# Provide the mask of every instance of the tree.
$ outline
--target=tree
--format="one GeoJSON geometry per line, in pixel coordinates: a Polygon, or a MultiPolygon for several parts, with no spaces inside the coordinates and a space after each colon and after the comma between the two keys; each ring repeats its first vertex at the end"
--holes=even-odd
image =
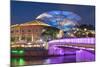
{"type": "Polygon", "coordinates": [[[55,39],[56,37],[56,35],[59,31],[59,29],[52,27],[48,28],[45,28],[45,30],[46,31],[42,32],[41,36],[46,40],[48,41],[49,40],[55,39]]]}

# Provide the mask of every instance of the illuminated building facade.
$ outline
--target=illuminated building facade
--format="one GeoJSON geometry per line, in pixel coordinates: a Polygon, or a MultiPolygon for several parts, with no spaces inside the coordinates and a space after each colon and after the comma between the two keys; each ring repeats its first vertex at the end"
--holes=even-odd
{"type": "Polygon", "coordinates": [[[34,43],[38,40],[40,40],[41,34],[43,30],[45,27],[49,27],[49,25],[39,21],[35,20],[36,21],[33,21],[21,24],[12,25],[11,28],[11,33],[12,37],[11,35],[11,41],[14,42],[33,42],[34,43]]]}

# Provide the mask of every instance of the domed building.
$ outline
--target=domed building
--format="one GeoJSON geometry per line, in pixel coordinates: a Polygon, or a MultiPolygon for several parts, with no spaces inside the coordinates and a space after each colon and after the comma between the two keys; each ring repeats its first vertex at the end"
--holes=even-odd
{"type": "Polygon", "coordinates": [[[55,27],[64,31],[68,31],[77,25],[81,19],[81,17],[75,13],[68,11],[61,11],[57,10],[59,11],[51,11],[45,12],[39,15],[39,17],[38,15],[36,19],[40,20],[47,24],[52,25],[50,26],[55,27]]]}
{"type": "Polygon", "coordinates": [[[53,27],[60,29],[59,34],[57,36],[58,38],[67,37],[67,32],[73,30],[71,29],[76,27],[76,25],[78,25],[81,19],[81,17],[75,13],[74,12],[66,11],[58,10],[54,10],[56,11],[51,11],[45,12],[43,13],[36,17],[38,18],[35,19],[40,20],[47,24],[52,26],[53,27]]]}

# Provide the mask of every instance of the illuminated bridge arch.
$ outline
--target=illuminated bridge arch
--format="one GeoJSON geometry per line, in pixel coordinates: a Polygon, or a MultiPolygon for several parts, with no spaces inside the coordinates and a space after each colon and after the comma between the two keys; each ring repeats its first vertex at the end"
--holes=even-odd
{"type": "Polygon", "coordinates": [[[90,52],[94,52],[95,38],[67,38],[65,39],[61,39],[49,41],[48,44],[49,48],[48,48],[50,56],[51,55],[61,55],[68,54],[72,54],[76,53],[77,50],[85,50],[90,52]],[[76,51],[66,51],[62,48],[59,48],[59,46],[63,46],[63,47],[75,50],[76,51]],[[80,46],[76,44],[80,44],[81,47],[78,47],[80,46]],[[69,44],[75,44],[73,46],[69,44]],[[87,46],[88,44],[88,48],[87,46]],[[70,45],[67,45],[68,44],[70,45]]]}

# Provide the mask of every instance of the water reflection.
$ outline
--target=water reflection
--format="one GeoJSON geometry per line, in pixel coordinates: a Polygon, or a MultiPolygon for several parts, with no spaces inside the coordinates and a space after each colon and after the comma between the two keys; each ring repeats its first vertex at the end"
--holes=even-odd
{"type": "Polygon", "coordinates": [[[76,51],[76,61],[79,62],[85,62],[94,61],[95,59],[95,53],[90,51],[80,50],[78,51],[76,51]]]}
{"type": "Polygon", "coordinates": [[[95,56],[94,53],[82,50],[78,50],[80,51],[76,51],[76,54],[63,56],[49,57],[26,57],[16,58],[12,58],[11,61],[11,65],[15,66],[28,65],[32,65],[45,64],[53,64],[62,63],[66,63],[79,62],[84,62],[88,61],[86,62],[90,61],[94,61],[95,60],[95,56]]]}
{"type": "Polygon", "coordinates": [[[68,56],[61,56],[48,58],[44,64],[52,64],[65,63],[69,63],[76,62],[76,55],[70,55],[68,56]]]}
{"type": "Polygon", "coordinates": [[[25,65],[25,62],[24,58],[12,58],[11,61],[11,66],[15,66],[20,65],[18,66],[25,65]]]}

